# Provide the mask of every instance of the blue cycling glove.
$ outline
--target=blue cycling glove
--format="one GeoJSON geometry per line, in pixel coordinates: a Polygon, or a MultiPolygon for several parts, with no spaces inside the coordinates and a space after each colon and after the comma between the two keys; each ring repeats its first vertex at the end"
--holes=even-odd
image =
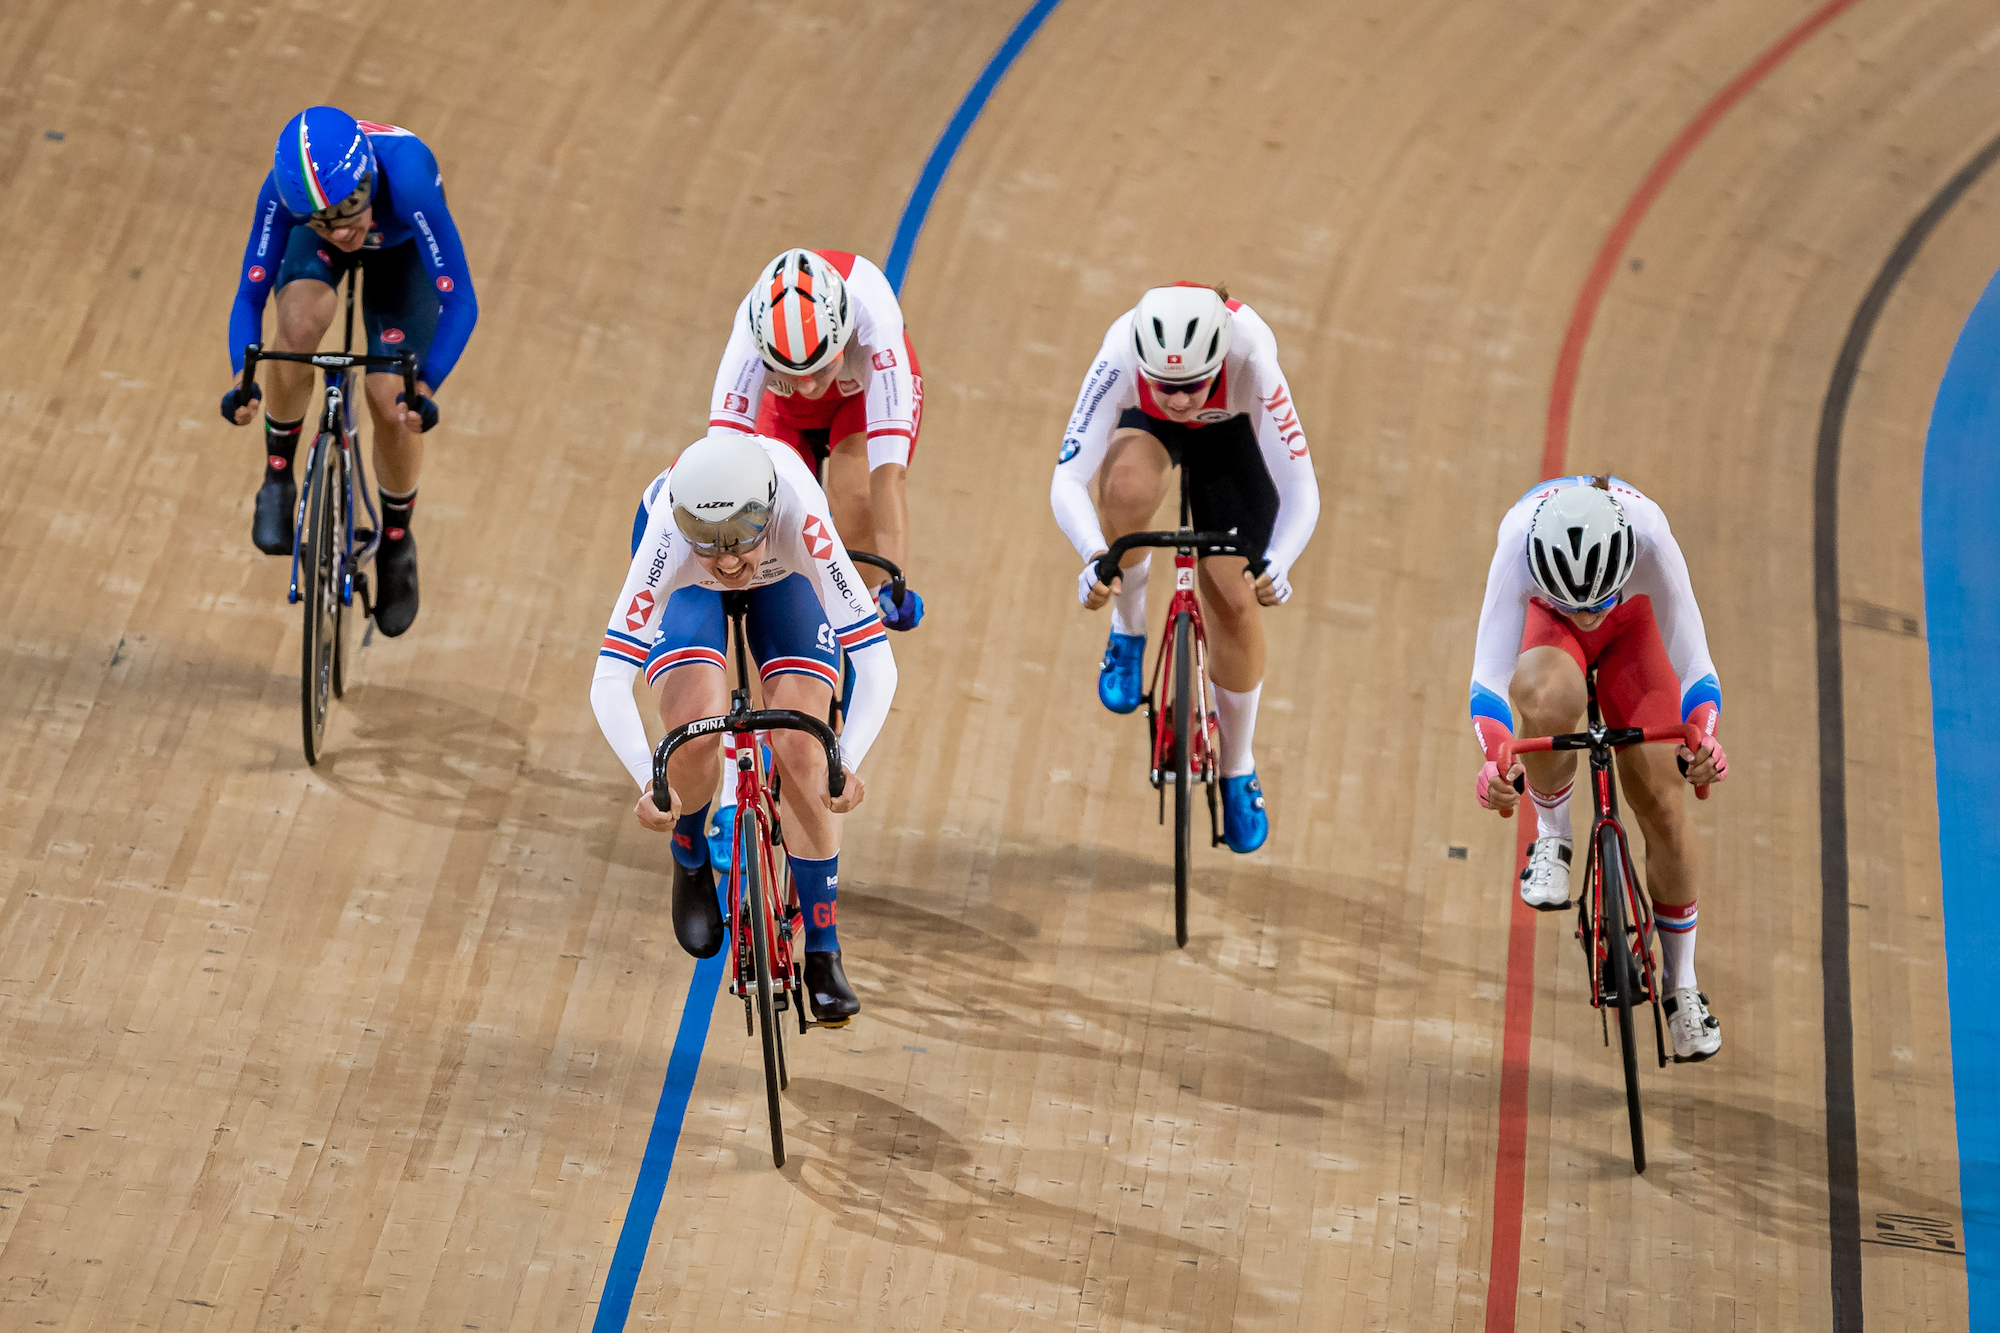
{"type": "MultiPolygon", "coordinates": [[[[426,433],[437,425],[439,417],[438,409],[433,399],[419,393],[416,409],[421,417],[420,433],[426,433]]],[[[395,402],[400,405],[405,404],[405,394],[397,393],[395,402]]]]}
{"type": "Polygon", "coordinates": [[[221,401],[221,413],[225,421],[232,425],[236,424],[236,413],[242,407],[260,401],[263,395],[261,385],[253,383],[246,397],[240,388],[234,387],[223,395],[221,401]]]}
{"type": "Polygon", "coordinates": [[[900,606],[895,602],[890,584],[885,583],[878,588],[878,608],[882,619],[889,629],[904,631],[916,628],[920,622],[924,612],[924,601],[914,590],[906,589],[900,606]]]}

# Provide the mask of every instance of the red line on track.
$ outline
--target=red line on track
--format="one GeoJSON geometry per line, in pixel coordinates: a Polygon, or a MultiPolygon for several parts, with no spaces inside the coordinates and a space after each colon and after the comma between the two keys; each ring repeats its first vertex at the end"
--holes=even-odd
{"type": "Polygon", "coordinates": [[[1696,146],[1738,102],[1807,40],[1857,1],[1834,0],[1818,9],[1757,58],[1699,112],[1656,161],[1603,242],[1577,300],[1558,359],[1549,404],[1542,464],[1544,479],[1563,474],[1571,408],[1582,355],[1598,306],[1623,252],[1651,205],[1696,146]]]}
{"type": "MultiPolygon", "coordinates": [[[[1541,474],[1544,480],[1565,474],[1569,422],[1582,355],[1599,305],[1624,251],[1655,200],[1695,148],[1736,104],[1803,44],[1858,0],[1829,0],[1767,49],[1700,110],[1655,162],[1603,241],[1576,301],[1554,372],[1548,411],[1541,474]]],[[[1533,1014],[1536,912],[1522,905],[1512,885],[1503,1035],[1498,1138],[1496,1152],[1485,1333],[1513,1333],[1516,1325],[1525,1179],[1528,1086],[1533,1014]]],[[[1531,805],[1520,812],[1515,872],[1525,867],[1535,816],[1531,805]]]]}

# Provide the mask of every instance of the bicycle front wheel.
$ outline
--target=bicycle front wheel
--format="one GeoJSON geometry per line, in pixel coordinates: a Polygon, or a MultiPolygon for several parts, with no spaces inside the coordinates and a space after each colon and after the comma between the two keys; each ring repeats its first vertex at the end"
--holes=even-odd
{"type": "Polygon", "coordinates": [[[774,1166],[781,1168],[786,1161],[782,1127],[780,1092],[782,1077],[774,1003],[771,926],[762,879],[762,861],[757,814],[739,808],[738,819],[739,852],[743,861],[743,909],[751,924],[756,1017],[761,1041],[774,1166]]]}
{"type": "Polygon", "coordinates": [[[301,605],[303,609],[301,677],[302,733],[305,756],[310,766],[321,758],[332,676],[338,594],[335,575],[334,490],[338,484],[339,450],[333,438],[323,434],[315,440],[309,460],[304,516],[305,528],[299,544],[301,605]]]}
{"type": "Polygon", "coordinates": [[[1644,1173],[1646,1160],[1633,1012],[1639,989],[1627,922],[1623,848],[1615,828],[1607,824],[1599,829],[1597,853],[1604,907],[1607,1002],[1615,1002],[1635,1173],[1644,1173]]]}
{"type": "Polygon", "coordinates": [[[1174,631],[1174,738],[1173,742],[1175,829],[1175,935],[1177,946],[1185,948],[1188,938],[1188,879],[1191,856],[1191,728],[1206,722],[1193,716],[1192,691],[1192,617],[1184,611],[1177,616],[1174,631]]]}

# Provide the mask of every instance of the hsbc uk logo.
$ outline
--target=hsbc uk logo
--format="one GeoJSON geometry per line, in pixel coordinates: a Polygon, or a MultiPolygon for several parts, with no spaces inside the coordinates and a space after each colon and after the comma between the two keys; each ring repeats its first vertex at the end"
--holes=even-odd
{"type": "Polygon", "coordinates": [[[833,543],[830,533],[817,516],[809,516],[802,527],[801,534],[809,557],[815,560],[824,560],[832,557],[833,543]]]}
{"type": "Polygon", "coordinates": [[[628,632],[636,633],[645,626],[655,605],[655,594],[649,589],[641,589],[632,600],[627,610],[625,620],[628,632]]]}

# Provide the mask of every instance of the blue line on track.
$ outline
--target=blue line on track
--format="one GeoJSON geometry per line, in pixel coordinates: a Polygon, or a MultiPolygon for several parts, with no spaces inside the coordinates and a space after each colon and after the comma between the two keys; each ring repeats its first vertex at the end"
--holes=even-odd
{"type": "MultiPolygon", "coordinates": [[[[706,1038],[727,949],[696,966],[632,1197],[621,1229],[593,1326],[593,1333],[619,1333],[625,1326],[671,1166],[706,1038]]],[[[885,271],[892,288],[900,294],[911,254],[936,193],[962,141],[1017,56],[1061,0],[1037,0],[1014,27],[959,106],[929,156],[898,223],[885,271]]]]}
{"type": "Polygon", "coordinates": [[[1971,1328],[2000,1328],[2000,1031],[2000,914],[2000,716],[2000,530],[1992,518],[2000,509],[2000,277],[1982,295],[1955,347],[1935,402],[1923,461],[1922,539],[1931,682],[1954,1088],[1971,1328]]]}
{"type": "Polygon", "coordinates": [[[670,1170],[729,951],[725,949],[695,967],[639,1173],[612,1260],[593,1329],[595,1333],[616,1333],[624,1328],[670,1170]]]}
{"type": "Polygon", "coordinates": [[[965,96],[929,156],[900,219],[884,270],[891,287],[900,295],[913,249],[936,193],[964,139],[1002,78],[1050,13],[1060,4],[1061,0],[1036,0],[1014,27],[965,96]]]}

